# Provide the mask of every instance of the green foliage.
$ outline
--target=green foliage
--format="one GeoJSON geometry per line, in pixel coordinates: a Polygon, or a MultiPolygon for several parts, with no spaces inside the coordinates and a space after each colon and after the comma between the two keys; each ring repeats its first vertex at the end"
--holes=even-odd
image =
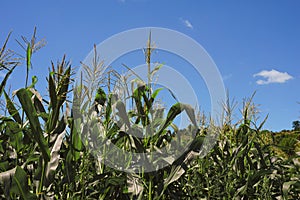
{"type": "Polygon", "coordinates": [[[23,199],[33,200],[38,198],[37,197],[37,196],[29,191],[28,187],[27,174],[21,167],[17,166],[16,169],[15,173],[13,177],[12,186],[11,184],[10,192],[11,196],[18,195],[23,199]]]}
{"type": "MultiPolygon", "coordinates": [[[[7,39],[0,53],[1,69],[7,73],[1,84],[1,88],[6,104],[6,114],[0,117],[0,198],[5,199],[300,199],[300,179],[299,136],[298,132],[277,133],[261,130],[266,119],[258,126],[254,123],[256,113],[252,98],[244,104],[241,122],[232,126],[230,116],[223,127],[214,127],[212,123],[207,127],[197,128],[199,123],[191,106],[177,102],[168,110],[158,106],[156,101],[161,88],[156,88],[149,83],[162,65],[155,66],[152,70],[148,64],[148,82],[138,79],[132,81],[131,91],[128,91],[131,109],[127,112],[128,104],[112,92],[117,84],[110,81],[112,71],[108,74],[109,79],[105,82],[108,88],[98,88],[95,92],[87,90],[88,86],[83,83],[100,86],[99,81],[105,81],[97,76],[102,73],[103,62],[97,63],[97,55],[95,55],[93,72],[86,66],[85,70],[89,79],[97,82],[83,82],[78,86],[73,86],[72,95],[74,99],[71,113],[68,95],[72,84],[72,69],[64,58],[55,66],[52,62],[52,69],[48,77],[48,99],[43,98],[35,88],[37,77],[33,77],[32,85],[27,88],[27,78],[25,86],[10,95],[5,88],[8,78],[15,68],[16,63],[7,62],[2,55],[7,43],[7,39]],[[149,168],[159,166],[156,171],[148,172],[145,167],[137,167],[130,171],[129,166],[133,160],[130,153],[123,157],[121,165],[126,167],[122,172],[112,167],[105,158],[115,163],[121,162],[114,152],[107,150],[106,139],[125,152],[144,153],[158,151],[163,148],[167,151],[157,156],[150,153],[148,157],[136,156],[136,160],[147,164],[149,168]],[[212,149],[206,155],[202,155],[203,147],[212,128],[221,133],[212,149]],[[192,123],[184,129],[178,129],[173,120],[185,111],[192,123]],[[174,148],[183,153],[177,157],[171,154],[174,148]],[[101,150],[101,157],[93,150],[101,150]],[[194,135],[192,140],[188,135],[194,135]],[[83,114],[76,117],[76,113],[83,114]]],[[[31,55],[36,47],[35,32],[31,42],[26,42],[26,69],[31,71],[31,55]]],[[[150,36],[145,60],[149,63],[152,49],[150,36]]],[[[227,104],[226,113],[233,113],[227,104]]],[[[124,85],[129,85],[125,80],[124,85]]]]}
{"type": "Polygon", "coordinates": [[[21,89],[17,91],[17,96],[26,115],[30,124],[30,127],[31,131],[27,133],[31,133],[32,134],[28,136],[33,138],[35,142],[37,142],[42,153],[42,156],[46,163],[47,162],[48,162],[50,158],[49,153],[49,149],[45,139],[43,135],[43,131],[37,115],[36,109],[31,101],[31,96],[34,95],[29,93],[31,92],[25,89],[21,89]]]}

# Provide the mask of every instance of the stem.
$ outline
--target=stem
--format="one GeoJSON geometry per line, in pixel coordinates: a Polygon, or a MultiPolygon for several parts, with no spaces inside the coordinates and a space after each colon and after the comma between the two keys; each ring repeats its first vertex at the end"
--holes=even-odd
{"type": "Polygon", "coordinates": [[[42,191],[45,177],[46,173],[45,175],[46,169],[48,162],[44,160],[43,163],[42,172],[41,179],[39,183],[38,190],[38,195],[42,194],[42,191]]]}
{"type": "Polygon", "coordinates": [[[147,44],[146,53],[145,51],[146,55],[146,62],[148,70],[147,78],[148,76],[147,84],[150,92],[148,94],[148,98],[150,98],[151,94],[151,88],[150,90],[151,86],[151,55],[153,48],[151,46],[151,32],[150,32],[147,44]]]}
{"type": "Polygon", "coordinates": [[[28,84],[29,70],[28,66],[26,72],[25,88],[27,88],[28,84]]]}
{"type": "Polygon", "coordinates": [[[109,71],[108,74],[108,93],[110,94],[111,93],[111,89],[110,86],[111,82],[110,77],[111,79],[110,75],[111,71],[109,71]]]}
{"type": "MultiPolygon", "coordinates": [[[[25,84],[25,88],[27,89],[28,84],[29,68],[30,70],[31,60],[31,54],[32,52],[31,45],[29,42],[27,46],[26,57],[26,75],[25,84]]],[[[23,128],[24,116],[24,111],[22,108],[22,118],[21,120],[22,124],[21,124],[23,128]]]]}
{"type": "Polygon", "coordinates": [[[150,32],[147,44],[146,58],[146,62],[148,67],[148,80],[147,84],[150,84],[151,78],[150,76],[151,68],[150,69],[151,65],[150,67],[151,61],[151,32],[150,32]]]}
{"type": "MultiPolygon", "coordinates": [[[[105,165],[106,153],[106,145],[103,145],[103,152],[102,156],[104,157],[100,158],[103,160],[100,160],[99,167],[100,165],[100,174],[104,174],[105,165]]],[[[105,136],[106,138],[106,133],[105,136]]]]}
{"type": "Polygon", "coordinates": [[[152,175],[150,175],[149,187],[148,196],[148,200],[152,200],[152,175]]]}

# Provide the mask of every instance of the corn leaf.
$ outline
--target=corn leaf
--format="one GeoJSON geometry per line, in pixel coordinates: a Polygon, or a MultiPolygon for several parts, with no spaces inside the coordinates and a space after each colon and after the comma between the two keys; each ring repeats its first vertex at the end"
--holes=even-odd
{"type": "Polygon", "coordinates": [[[18,111],[14,105],[14,104],[11,100],[10,98],[4,90],[4,97],[5,95],[7,109],[9,113],[13,118],[14,120],[20,124],[22,123],[21,120],[21,118],[18,111]]]}
{"type": "Polygon", "coordinates": [[[6,184],[10,182],[11,178],[12,177],[14,176],[16,169],[16,167],[14,168],[0,173],[0,183],[2,184],[6,184]]]}
{"type": "Polygon", "coordinates": [[[52,74],[49,74],[49,78],[48,82],[49,86],[49,90],[50,100],[52,108],[55,108],[57,103],[57,101],[56,88],[55,83],[52,76],[50,75],[52,74]]]}
{"type": "Polygon", "coordinates": [[[10,69],[5,76],[1,83],[0,88],[0,96],[1,96],[6,85],[6,83],[9,77],[17,65],[16,65],[10,69]]]}
{"type": "Polygon", "coordinates": [[[17,96],[25,112],[31,126],[32,132],[31,131],[33,139],[38,143],[41,153],[42,151],[43,158],[45,161],[49,161],[50,159],[50,154],[48,146],[46,141],[43,135],[43,133],[37,114],[36,109],[35,109],[28,92],[29,91],[25,89],[21,89],[17,91],[17,96]]]}
{"type": "Polygon", "coordinates": [[[13,177],[12,186],[10,190],[10,193],[19,195],[22,199],[27,200],[32,200],[37,199],[37,196],[29,191],[27,176],[26,172],[19,166],[17,166],[16,169],[15,173],[13,177]]]}
{"type": "Polygon", "coordinates": [[[58,167],[60,156],[59,152],[61,148],[61,144],[62,144],[65,133],[65,131],[62,132],[62,133],[58,135],[53,146],[51,150],[50,156],[50,160],[48,163],[46,170],[46,175],[45,173],[46,179],[46,186],[48,186],[51,182],[55,173],[57,167],[58,167]]]}
{"type": "Polygon", "coordinates": [[[195,117],[194,110],[190,105],[188,105],[180,103],[175,103],[170,109],[167,115],[167,117],[164,123],[159,132],[159,134],[163,132],[173,121],[181,112],[185,110],[189,117],[189,118],[196,127],[197,125],[195,117]]]}

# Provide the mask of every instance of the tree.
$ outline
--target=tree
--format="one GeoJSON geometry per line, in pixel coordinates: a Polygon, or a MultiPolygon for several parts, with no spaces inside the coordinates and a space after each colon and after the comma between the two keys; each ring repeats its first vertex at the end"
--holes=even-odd
{"type": "Polygon", "coordinates": [[[298,119],[297,121],[293,121],[292,125],[293,123],[293,129],[296,131],[300,131],[300,122],[298,119]]]}

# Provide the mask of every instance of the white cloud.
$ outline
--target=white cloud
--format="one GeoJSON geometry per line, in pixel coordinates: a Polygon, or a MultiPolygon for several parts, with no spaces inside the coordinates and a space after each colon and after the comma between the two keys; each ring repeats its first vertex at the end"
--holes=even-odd
{"type": "Polygon", "coordinates": [[[181,18],[182,23],[188,28],[193,29],[193,25],[192,24],[189,20],[185,19],[183,19],[181,18]]]}
{"type": "Polygon", "coordinates": [[[253,75],[255,77],[261,77],[265,79],[266,80],[260,79],[255,82],[260,85],[274,83],[284,83],[289,80],[293,78],[293,77],[286,72],[280,72],[276,70],[273,69],[269,71],[268,70],[264,70],[258,73],[253,75]]]}

